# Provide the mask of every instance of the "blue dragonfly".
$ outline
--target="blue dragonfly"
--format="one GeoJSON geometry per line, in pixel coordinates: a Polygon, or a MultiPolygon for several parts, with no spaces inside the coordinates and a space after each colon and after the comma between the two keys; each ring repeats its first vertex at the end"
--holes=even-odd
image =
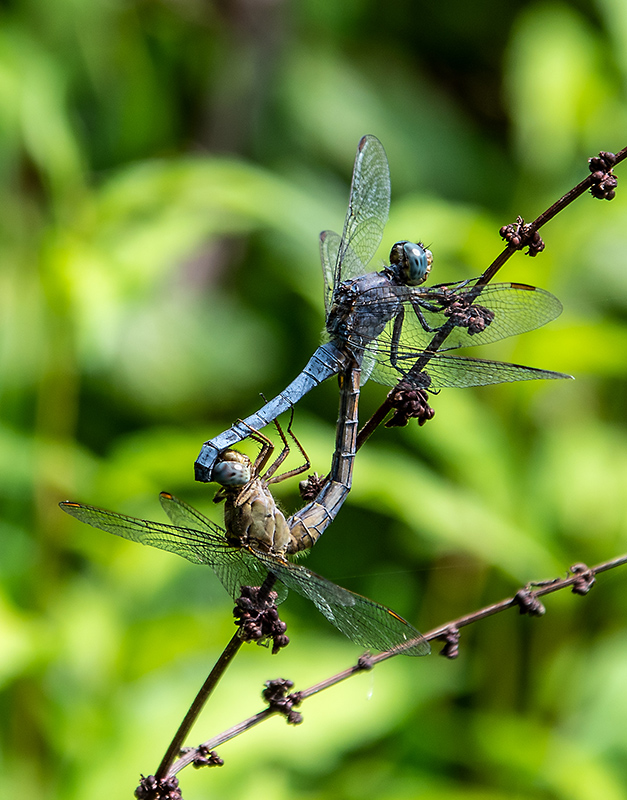
{"type": "MultiPolygon", "coordinates": [[[[195,463],[196,481],[213,481],[213,468],[222,452],[248,436],[251,429],[259,430],[296,403],[304,394],[334,374],[347,376],[352,368],[360,371],[362,385],[370,378],[389,387],[402,381],[419,390],[434,390],[447,387],[468,387],[523,380],[570,378],[562,373],[509,363],[450,355],[448,351],[466,346],[485,344],[535,329],[558,317],[563,307],[557,298],[542,289],[519,283],[496,283],[478,287],[471,281],[422,287],[431,269],[433,254],[421,244],[402,240],[392,246],[388,265],[380,271],[366,271],[380,243],[389,212],[390,184],[388,161],[381,141],[369,134],[359,141],[342,237],[330,230],[319,235],[324,284],[327,342],[318,347],[302,371],[288,387],[252,415],[205,443],[195,463]],[[446,343],[435,352],[428,350],[435,333],[446,331],[446,343]]],[[[344,484],[344,497],[351,484],[344,484]]]]}

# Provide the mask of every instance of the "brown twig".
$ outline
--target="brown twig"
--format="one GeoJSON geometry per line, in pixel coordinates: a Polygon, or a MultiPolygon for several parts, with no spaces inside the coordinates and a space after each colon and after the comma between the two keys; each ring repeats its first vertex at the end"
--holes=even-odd
{"type": "MultiPolygon", "coordinates": [[[[251,634],[247,629],[247,615],[242,614],[239,603],[234,612],[237,619],[238,629],[226,647],[211,671],[190,707],[166,752],[154,776],[159,781],[165,779],[169,774],[173,763],[180,753],[186,738],[204,706],[226,670],[242,645],[246,641],[259,640],[264,631],[259,627],[259,634],[251,634]]],[[[269,572],[262,586],[256,592],[258,596],[257,604],[274,606],[276,594],[272,597],[271,591],[276,581],[276,576],[269,572]]],[[[247,598],[249,593],[245,591],[248,587],[242,587],[242,597],[247,598]]],[[[287,643],[287,637],[281,637],[286,640],[282,647],[287,643]]],[[[276,651],[276,638],[273,653],[276,651]]]]}
{"type": "Polygon", "coordinates": [[[228,666],[233,659],[243,643],[238,630],[234,635],[219,658],[197,695],[184,718],[166,752],[155,774],[157,780],[163,779],[170,774],[173,763],[178,756],[188,734],[205,704],[228,666]]]}
{"type": "MultiPolygon", "coordinates": [[[[533,616],[541,616],[545,610],[536,598],[573,586],[573,593],[585,595],[594,583],[594,577],[603,572],[627,564],[627,554],[607,561],[590,568],[583,564],[576,564],[571,567],[567,577],[531,583],[519,590],[515,595],[439,626],[424,634],[424,638],[430,641],[441,640],[446,644],[440,654],[454,659],[457,654],[458,629],[513,607],[518,607],[521,613],[527,613],[533,616]]],[[[204,751],[210,750],[232,739],[280,712],[270,707],[241,722],[184,754],[173,765],[168,775],[172,777],[194,761],[199,750],[204,751]]],[[[294,703],[301,703],[308,698],[376,665],[381,662],[403,653],[403,646],[376,655],[361,657],[356,664],[304,690],[291,695],[294,703]]],[[[404,647],[411,646],[409,641],[404,647]]]]}

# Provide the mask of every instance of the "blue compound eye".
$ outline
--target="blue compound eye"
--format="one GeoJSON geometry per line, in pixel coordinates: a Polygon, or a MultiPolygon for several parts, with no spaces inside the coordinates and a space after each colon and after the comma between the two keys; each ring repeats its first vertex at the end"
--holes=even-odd
{"type": "Polygon", "coordinates": [[[413,286],[423,283],[426,279],[430,271],[433,258],[432,253],[421,244],[408,241],[400,241],[393,245],[390,255],[390,262],[397,276],[398,281],[403,284],[413,286]]]}

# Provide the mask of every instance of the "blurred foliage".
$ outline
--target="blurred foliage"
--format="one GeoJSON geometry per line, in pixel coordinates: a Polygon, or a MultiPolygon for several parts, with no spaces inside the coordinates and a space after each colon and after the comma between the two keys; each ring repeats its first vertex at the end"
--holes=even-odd
{"type": "MultiPolygon", "coordinates": [[[[497,228],[521,214],[530,219],[584,176],[588,156],[627,145],[627,9],[621,0],[418,2],[209,0],[11,0],[0,9],[0,525],[0,793],[4,796],[73,800],[131,796],[140,771],[153,772],[177,724],[232,630],[229,600],[210,571],[77,525],[58,511],[56,501],[69,498],[159,519],[158,490],[171,490],[219,518],[207,487],[194,484],[192,465],[202,443],[290,382],[316,346],[323,323],[316,234],[342,225],[354,152],[360,135],[374,132],[388,149],[394,198],[380,257],[396,238],[422,238],[434,250],[436,283],[478,274],[501,249],[497,228]]],[[[434,398],[435,420],[426,426],[377,432],[357,459],[353,490],[341,514],[307,562],[314,570],[397,609],[424,630],[512,593],[522,583],[559,574],[573,561],[597,562],[627,550],[627,199],[621,186],[612,204],[583,197],[543,230],[548,249],[533,261],[518,255],[501,277],[541,285],[562,298],[565,314],[546,329],[483,349],[480,354],[574,373],[577,382],[446,391],[434,398]]],[[[501,614],[464,632],[458,661],[395,659],[306,703],[304,724],[294,730],[278,719],[222,747],[225,768],[183,775],[184,797],[395,798],[627,798],[627,669],[625,576],[619,570],[604,575],[586,600],[564,593],[550,597],[542,621],[501,614]]],[[[275,660],[262,648],[244,648],[192,735],[197,742],[259,710],[262,682],[282,674],[303,688],[350,664],[358,652],[303,601],[291,595],[283,609],[293,644],[275,660]]],[[[331,380],[301,401],[294,423],[316,470],[327,470],[332,449],[338,391],[331,380]]],[[[364,419],[385,397],[382,387],[367,385],[361,406],[364,419]]],[[[286,510],[298,506],[294,484],[277,488],[286,510]]]]}

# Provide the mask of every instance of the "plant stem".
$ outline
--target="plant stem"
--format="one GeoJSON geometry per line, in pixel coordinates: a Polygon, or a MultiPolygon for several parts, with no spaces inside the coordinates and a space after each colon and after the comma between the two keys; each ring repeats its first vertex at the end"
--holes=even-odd
{"type": "MultiPolygon", "coordinates": [[[[583,565],[576,565],[570,568],[568,577],[529,584],[521,590],[537,597],[559,591],[574,585],[581,579],[582,569],[594,576],[606,571],[627,565],[627,555],[622,555],[596,565],[588,569],[583,565]]],[[[221,745],[261,723],[278,713],[275,709],[266,708],[262,711],[204,742],[199,747],[181,757],[174,766],[172,774],[177,773],[193,762],[200,748],[209,750],[221,745]]],[[[402,648],[398,647],[369,657],[366,663],[360,662],[304,690],[297,692],[300,702],[367,670],[388,659],[402,654],[402,648]]],[[[521,608],[517,598],[520,592],[516,596],[510,597],[438,626],[424,634],[424,638],[430,641],[438,640],[452,628],[459,629],[511,608],[521,608]]]]}
{"type": "Polygon", "coordinates": [[[170,769],[177,758],[187,736],[206,702],[230,663],[243,643],[238,630],[233,636],[211,671],[189,709],[166,752],[154,777],[158,779],[167,777],[170,769]]]}

